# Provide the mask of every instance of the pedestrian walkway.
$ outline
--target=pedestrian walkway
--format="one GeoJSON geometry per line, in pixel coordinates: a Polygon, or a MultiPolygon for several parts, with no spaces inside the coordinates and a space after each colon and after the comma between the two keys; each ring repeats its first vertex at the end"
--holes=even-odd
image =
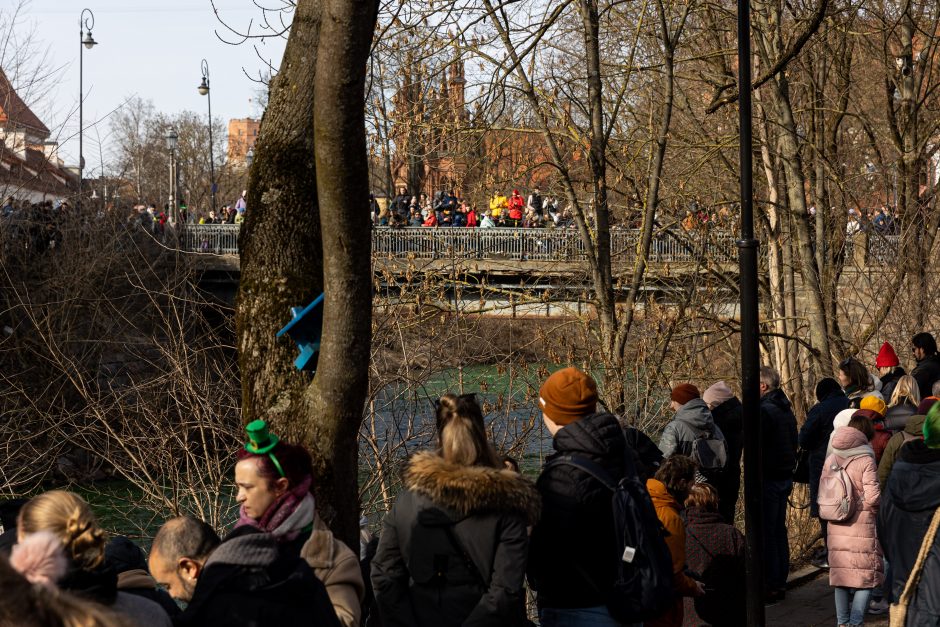
{"type": "MultiPolygon", "coordinates": [[[[785,602],[766,608],[766,627],[832,627],[837,626],[833,591],[829,584],[828,573],[823,572],[810,581],[797,587],[788,589],[785,602]]],[[[888,627],[888,615],[881,616],[868,616],[864,623],[866,627],[888,627]]]]}

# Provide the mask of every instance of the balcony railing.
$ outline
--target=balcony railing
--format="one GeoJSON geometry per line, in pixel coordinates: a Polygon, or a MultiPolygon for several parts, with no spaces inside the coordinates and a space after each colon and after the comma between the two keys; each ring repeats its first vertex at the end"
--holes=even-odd
{"type": "MultiPolygon", "coordinates": [[[[543,261],[581,261],[586,259],[583,240],[576,229],[465,228],[455,227],[429,228],[421,227],[399,228],[377,227],[372,232],[372,250],[375,257],[426,259],[501,259],[543,261]]],[[[649,263],[667,263],[696,262],[703,258],[715,263],[736,263],[737,253],[734,235],[725,231],[713,230],[680,230],[656,232],[651,243],[649,263]]],[[[187,225],[182,234],[183,250],[200,253],[237,255],[240,225],[187,225]]],[[[852,245],[864,241],[867,246],[866,261],[873,264],[888,263],[897,256],[898,235],[874,235],[866,238],[859,235],[845,246],[847,261],[855,254],[852,245]]],[[[640,244],[642,232],[636,229],[615,229],[610,231],[612,259],[615,263],[632,260],[640,244]]]]}

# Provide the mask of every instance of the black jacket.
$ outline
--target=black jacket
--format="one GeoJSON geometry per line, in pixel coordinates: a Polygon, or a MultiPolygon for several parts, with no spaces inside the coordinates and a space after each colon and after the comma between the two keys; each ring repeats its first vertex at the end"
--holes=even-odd
{"type": "MultiPolygon", "coordinates": [[[[923,441],[915,440],[907,443],[900,450],[898,461],[894,465],[882,497],[878,521],[878,535],[886,557],[892,566],[893,578],[891,583],[894,598],[899,599],[912,569],[935,510],[940,506],[940,450],[928,448],[923,441]]],[[[917,592],[908,609],[906,627],[937,626],[940,621],[940,535],[937,536],[926,560],[917,592]]]]}
{"type": "Polygon", "coordinates": [[[904,368],[897,366],[892,369],[889,373],[881,378],[882,388],[881,393],[886,403],[890,403],[891,397],[899,379],[906,374],[904,368]]]}
{"type": "Polygon", "coordinates": [[[371,578],[377,604],[384,626],[437,627],[518,625],[524,617],[524,580],[529,541],[527,530],[538,519],[539,497],[534,485],[513,471],[479,466],[461,466],[449,463],[432,451],[412,456],[404,473],[405,488],[386,517],[376,554],[371,565],[371,578]]]}
{"type": "Polygon", "coordinates": [[[737,397],[732,398],[715,407],[711,411],[714,421],[724,435],[728,449],[728,458],[727,467],[734,468],[740,468],[743,446],[743,405],[737,397]]]}
{"type": "Polygon", "coordinates": [[[830,436],[833,431],[833,422],[836,415],[843,410],[849,407],[849,400],[841,389],[832,392],[823,398],[808,411],[806,420],[799,432],[798,439],[799,446],[803,449],[809,451],[809,460],[810,514],[818,518],[818,506],[816,497],[825,460],[830,436]]]}
{"type": "MultiPolygon", "coordinates": [[[[619,557],[616,547],[610,491],[597,481],[577,468],[560,464],[542,472],[536,484],[542,497],[542,517],[533,530],[528,571],[530,584],[536,590],[539,607],[558,608],[583,608],[604,605],[616,576],[619,557]]],[[[557,452],[547,458],[546,463],[562,454],[574,454],[600,464],[617,480],[625,474],[625,439],[616,418],[609,413],[596,413],[561,428],[555,435],[553,445],[557,452]]]]}
{"type": "Polygon", "coordinates": [[[340,627],[324,587],[304,560],[285,556],[279,551],[274,537],[269,534],[245,532],[224,542],[210,555],[199,578],[192,598],[184,612],[173,619],[174,625],[189,627],[284,627],[317,626],[340,627]]]}
{"type": "Polygon", "coordinates": [[[664,457],[657,445],[647,435],[637,428],[628,425],[624,427],[624,433],[628,446],[628,450],[633,460],[634,466],[641,481],[645,485],[646,480],[652,477],[663,461],[664,457]]]}
{"type": "Polygon", "coordinates": [[[760,400],[760,413],[762,424],[762,473],[764,480],[772,481],[791,478],[796,464],[797,434],[797,424],[790,402],[782,390],[778,388],[767,392],[760,400]]]}
{"type": "Polygon", "coordinates": [[[736,506],[740,490],[741,476],[741,461],[743,450],[743,406],[738,398],[732,397],[711,410],[715,423],[724,435],[727,445],[728,459],[725,467],[717,477],[712,478],[712,482],[717,490],[719,497],[719,511],[725,522],[733,523],[736,511],[736,506]]]}
{"type": "Polygon", "coordinates": [[[934,354],[919,361],[911,373],[911,376],[917,381],[922,399],[932,395],[932,389],[933,383],[940,379],[940,354],[934,354]]]}

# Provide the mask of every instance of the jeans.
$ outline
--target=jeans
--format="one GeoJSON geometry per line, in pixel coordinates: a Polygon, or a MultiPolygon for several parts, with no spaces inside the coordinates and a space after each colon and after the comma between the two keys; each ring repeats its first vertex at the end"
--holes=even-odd
{"type": "Polygon", "coordinates": [[[793,482],[791,478],[782,480],[764,480],[763,485],[763,528],[764,532],[763,547],[766,591],[771,592],[785,589],[789,570],[789,549],[786,522],[787,500],[792,488],[793,482]]]}
{"type": "Polygon", "coordinates": [[[630,624],[623,624],[612,618],[606,606],[599,606],[595,607],[567,609],[563,608],[542,608],[539,613],[541,627],[642,627],[642,623],[630,624]]]}
{"type": "Polygon", "coordinates": [[[857,589],[841,587],[834,587],[837,619],[839,625],[846,625],[859,626],[863,624],[872,591],[869,589],[857,589]]]}

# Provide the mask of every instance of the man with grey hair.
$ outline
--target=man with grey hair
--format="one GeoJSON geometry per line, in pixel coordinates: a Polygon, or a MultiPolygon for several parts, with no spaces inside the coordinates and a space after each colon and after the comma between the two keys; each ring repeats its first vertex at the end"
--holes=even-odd
{"type": "Polygon", "coordinates": [[[780,376],[776,370],[768,366],[761,366],[759,375],[761,399],[760,404],[763,500],[763,545],[765,580],[765,598],[767,603],[775,603],[784,599],[789,566],[789,549],[786,522],[787,501],[793,485],[793,472],[796,465],[797,437],[797,423],[788,398],[780,388],[780,376]]]}

